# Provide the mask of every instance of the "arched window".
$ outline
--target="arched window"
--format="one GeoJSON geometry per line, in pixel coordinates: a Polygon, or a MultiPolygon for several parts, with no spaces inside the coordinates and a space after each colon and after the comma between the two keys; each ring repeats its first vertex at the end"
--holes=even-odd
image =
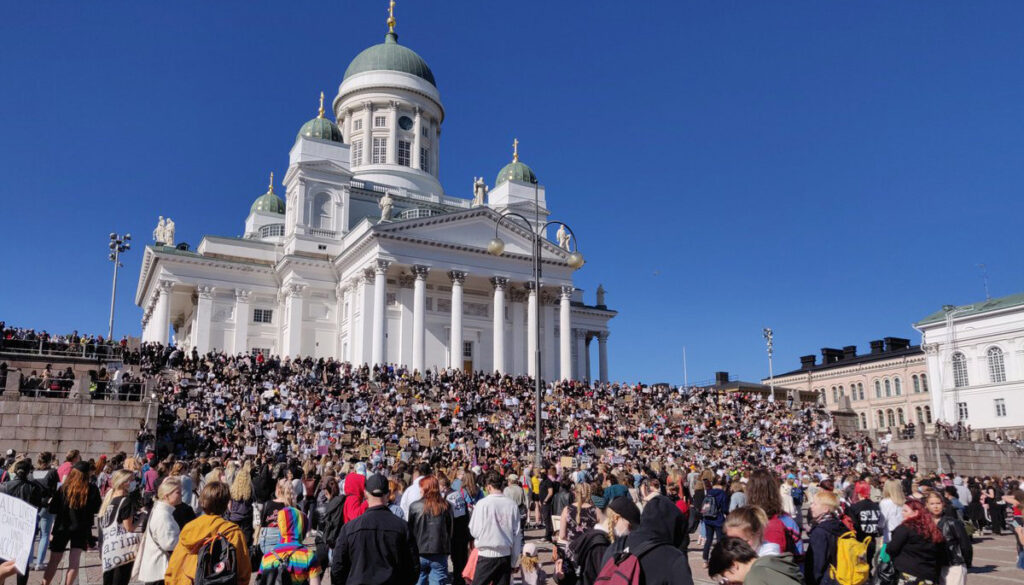
{"type": "Polygon", "coordinates": [[[963,387],[967,387],[969,384],[967,369],[966,358],[964,354],[960,352],[955,352],[952,357],[952,365],[954,382],[954,386],[958,388],[963,387]]]}
{"type": "Polygon", "coordinates": [[[331,202],[329,194],[325,193],[320,193],[315,196],[313,204],[312,223],[313,226],[321,229],[332,229],[331,206],[331,202]]]}
{"type": "Polygon", "coordinates": [[[845,388],[841,385],[838,388],[840,398],[841,397],[845,396],[844,389],[845,388]]]}
{"type": "Polygon", "coordinates": [[[919,406],[915,408],[916,420],[918,424],[924,424],[923,412],[922,407],[919,406]]]}
{"type": "Polygon", "coordinates": [[[887,397],[891,397],[891,384],[889,379],[885,379],[884,381],[885,395],[887,397]]]}
{"type": "Polygon", "coordinates": [[[857,383],[859,398],[861,400],[865,400],[865,395],[863,385],[862,383],[857,383]]]}
{"type": "Polygon", "coordinates": [[[913,392],[916,393],[920,393],[921,390],[920,385],[920,381],[917,375],[916,374],[912,376],[912,380],[913,392]]]}
{"type": "Polygon", "coordinates": [[[876,398],[881,398],[882,396],[881,388],[881,384],[877,379],[874,383],[876,398]]]}
{"type": "Polygon", "coordinates": [[[932,422],[932,416],[930,408],[931,407],[926,405],[925,407],[924,405],[925,420],[927,424],[931,424],[932,422]]]}
{"type": "Polygon", "coordinates": [[[834,403],[838,403],[838,393],[837,388],[838,387],[835,386],[831,387],[831,391],[834,403]]]}
{"type": "Polygon", "coordinates": [[[906,424],[903,408],[898,408],[897,411],[898,421],[900,426],[902,426],[906,424]]]}
{"type": "Polygon", "coordinates": [[[884,414],[882,410],[878,410],[877,413],[877,421],[878,425],[877,425],[879,429],[884,428],[885,426],[884,414]]]}
{"type": "Polygon", "coordinates": [[[860,420],[862,429],[866,430],[868,427],[866,414],[862,412],[861,414],[860,412],[860,420]]]}
{"type": "Polygon", "coordinates": [[[1006,381],[1006,376],[1005,372],[1004,359],[1002,350],[998,347],[992,346],[987,351],[988,370],[991,383],[1001,383],[1006,381]]]}
{"type": "Polygon", "coordinates": [[[886,415],[888,427],[892,427],[896,426],[895,417],[895,412],[891,409],[886,410],[886,415]]]}
{"type": "Polygon", "coordinates": [[[926,393],[929,392],[928,382],[927,381],[927,375],[925,374],[921,374],[920,376],[922,392],[926,393]]]}
{"type": "Polygon", "coordinates": [[[902,386],[900,377],[895,377],[893,381],[894,385],[894,392],[895,396],[901,396],[902,392],[902,386]]]}

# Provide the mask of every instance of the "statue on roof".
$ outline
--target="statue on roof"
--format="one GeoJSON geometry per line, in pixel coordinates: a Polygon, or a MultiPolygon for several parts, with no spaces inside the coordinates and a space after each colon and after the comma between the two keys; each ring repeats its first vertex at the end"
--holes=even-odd
{"type": "Polygon", "coordinates": [[[175,225],[172,219],[168,217],[166,221],[163,234],[164,238],[163,240],[165,245],[170,246],[174,246],[175,236],[175,225]]]}
{"type": "Polygon", "coordinates": [[[158,244],[164,243],[165,220],[163,216],[159,216],[158,224],[154,230],[152,236],[154,241],[158,244]]]}
{"type": "Polygon", "coordinates": [[[393,200],[386,191],[379,201],[378,205],[381,210],[381,214],[380,221],[382,222],[391,220],[393,205],[393,200]]]}
{"type": "Polygon", "coordinates": [[[485,198],[488,192],[488,188],[482,177],[474,177],[473,189],[474,195],[472,203],[473,207],[485,205],[485,198]]]}
{"type": "Polygon", "coordinates": [[[606,306],[605,299],[605,295],[606,291],[600,283],[596,291],[597,297],[596,306],[606,306]]]}
{"type": "Polygon", "coordinates": [[[566,229],[564,225],[560,225],[556,235],[558,242],[559,247],[567,251],[571,250],[570,249],[570,236],[566,229]]]}

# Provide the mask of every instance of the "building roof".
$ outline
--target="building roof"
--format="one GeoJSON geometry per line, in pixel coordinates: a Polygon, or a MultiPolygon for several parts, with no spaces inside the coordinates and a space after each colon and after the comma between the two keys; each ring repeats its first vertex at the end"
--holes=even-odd
{"type": "Polygon", "coordinates": [[[510,180],[533,184],[538,182],[536,175],[529,166],[524,163],[515,160],[502,168],[497,175],[495,182],[496,186],[510,180]]]}
{"type": "Polygon", "coordinates": [[[336,123],[321,116],[307,121],[300,129],[297,136],[302,136],[339,143],[343,142],[342,134],[336,123]]]}
{"type": "Polygon", "coordinates": [[[384,42],[370,47],[364,50],[355,57],[349,65],[344,75],[344,80],[359,73],[382,70],[403,72],[420,77],[436,87],[434,75],[427,64],[417,53],[406,47],[398,44],[396,32],[388,32],[386,36],[384,42]]]}
{"type": "Polygon", "coordinates": [[[957,318],[985,313],[1018,306],[1024,305],[1024,293],[1016,293],[1016,294],[988,300],[978,303],[967,305],[956,306],[948,305],[917,322],[914,326],[921,326],[945,321],[947,311],[955,311],[957,318]]]}
{"type": "Polygon", "coordinates": [[[923,351],[919,345],[913,345],[905,348],[884,351],[875,353],[871,353],[850,357],[846,357],[833,362],[823,363],[805,366],[798,369],[783,373],[775,374],[774,377],[779,378],[792,375],[804,373],[822,371],[831,369],[847,367],[896,358],[923,354],[923,351]]]}

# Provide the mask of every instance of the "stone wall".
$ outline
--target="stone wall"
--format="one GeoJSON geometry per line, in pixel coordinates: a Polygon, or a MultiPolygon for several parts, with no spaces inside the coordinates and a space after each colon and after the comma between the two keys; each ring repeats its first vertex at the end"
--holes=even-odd
{"type": "Polygon", "coordinates": [[[928,437],[918,437],[910,440],[892,440],[889,445],[889,450],[898,454],[903,462],[909,462],[909,456],[914,453],[918,458],[918,468],[925,473],[936,471],[941,468],[945,473],[954,472],[964,475],[1024,475],[1024,454],[1011,445],[977,441],[958,441],[928,437]]]}
{"type": "MultiPolygon", "coordinates": [[[[147,416],[146,402],[133,402],[89,399],[87,390],[82,397],[75,387],[71,390],[71,398],[33,398],[21,396],[9,381],[7,389],[0,398],[0,450],[14,448],[20,453],[27,453],[34,458],[41,451],[52,451],[61,462],[65,451],[79,449],[84,459],[114,454],[120,451],[133,453],[140,422],[147,416]]],[[[151,425],[156,416],[155,407],[150,413],[151,425]]],[[[85,379],[78,379],[76,387],[83,383],[85,379]]]]}

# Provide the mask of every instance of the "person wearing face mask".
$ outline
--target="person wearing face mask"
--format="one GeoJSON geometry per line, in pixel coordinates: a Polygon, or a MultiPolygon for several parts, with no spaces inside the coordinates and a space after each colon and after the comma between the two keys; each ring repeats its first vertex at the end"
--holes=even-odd
{"type": "Polygon", "coordinates": [[[711,577],[720,577],[724,583],[742,583],[746,585],[801,585],[801,575],[797,566],[792,561],[792,555],[767,555],[759,557],[749,543],[742,539],[728,536],[716,544],[710,553],[708,570],[711,577]]]}

